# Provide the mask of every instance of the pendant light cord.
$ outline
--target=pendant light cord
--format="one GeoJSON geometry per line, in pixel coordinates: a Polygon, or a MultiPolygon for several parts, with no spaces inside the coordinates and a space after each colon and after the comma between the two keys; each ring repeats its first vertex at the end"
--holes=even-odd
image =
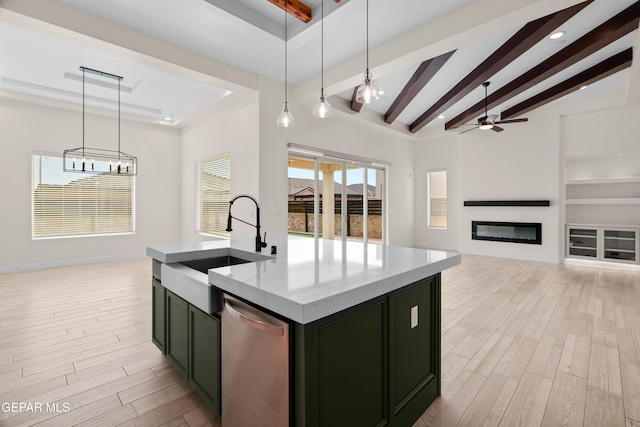
{"type": "Polygon", "coordinates": [[[367,74],[366,78],[369,79],[369,0],[366,0],[366,74],[367,74]]]}
{"type": "Polygon", "coordinates": [[[83,69],[82,83],[83,81],[82,89],[83,87],[82,96],[82,147],[83,159],[85,155],[85,72],[83,69]]]}
{"type": "Polygon", "coordinates": [[[288,59],[288,53],[287,44],[288,40],[287,23],[287,16],[288,12],[287,10],[288,0],[285,0],[285,9],[284,7],[285,15],[285,106],[287,106],[288,102],[288,87],[287,89],[288,75],[287,71],[288,67],[287,65],[288,59]]]}
{"type": "Polygon", "coordinates": [[[321,98],[324,99],[324,63],[323,59],[324,53],[324,0],[322,0],[321,3],[321,98]]]}
{"type": "Polygon", "coordinates": [[[120,98],[121,86],[121,80],[118,80],[118,159],[120,162],[121,150],[120,146],[121,122],[121,102],[120,98]]]}

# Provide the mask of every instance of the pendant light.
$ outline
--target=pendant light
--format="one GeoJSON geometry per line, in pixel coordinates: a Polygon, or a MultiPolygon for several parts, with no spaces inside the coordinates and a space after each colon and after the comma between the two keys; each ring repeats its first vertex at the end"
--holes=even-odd
{"type": "Polygon", "coordinates": [[[63,170],[66,172],[78,172],[83,173],[106,174],[117,176],[130,176],[137,175],[137,158],[120,150],[120,123],[121,105],[120,101],[121,83],[123,77],[100,71],[84,67],[79,67],[83,74],[82,75],[82,147],[64,150],[63,157],[63,170]],[[112,150],[96,148],[90,148],[85,146],[85,76],[86,72],[110,79],[117,80],[118,100],[118,116],[117,137],[118,151],[112,150]]]}
{"type": "Polygon", "coordinates": [[[316,102],[313,107],[312,113],[314,117],[320,118],[324,118],[331,117],[333,112],[331,104],[325,99],[324,86],[324,66],[323,61],[324,51],[323,47],[324,35],[324,29],[323,25],[324,21],[324,0],[322,0],[321,3],[321,85],[320,98],[316,102]]]}
{"type": "Polygon", "coordinates": [[[285,100],[282,112],[277,119],[277,125],[281,127],[291,127],[295,126],[295,120],[293,114],[290,113],[288,109],[288,96],[287,61],[287,54],[288,56],[287,47],[288,36],[287,29],[287,5],[289,0],[285,0],[285,5],[284,9],[285,13],[285,83],[285,100]]]}
{"type": "Polygon", "coordinates": [[[378,90],[372,81],[372,74],[369,69],[369,0],[366,0],[366,70],[364,74],[364,83],[358,87],[356,94],[356,101],[362,104],[367,104],[376,100],[379,98],[378,90]]]}

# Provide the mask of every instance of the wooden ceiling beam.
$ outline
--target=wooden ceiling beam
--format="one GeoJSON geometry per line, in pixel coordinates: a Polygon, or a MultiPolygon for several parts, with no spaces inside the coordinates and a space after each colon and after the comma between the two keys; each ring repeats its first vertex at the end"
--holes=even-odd
{"type": "Polygon", "coordinates": [[[449,91],[409,126],[409,130],[414,133],[421,129],[443,112],[479,86],[483,82],[517,58],[592,2],[594,0],[589,0],[563,10],[538,19],[528,23],[449,91]]]}
{"type": "Polygon", "coordinates": [[[267,0],[271,3],[279,7],[280,9],[285,10],[290,14],[305,23],[311,22],[312,16],[312,9],[308,6],[298,0],[267,0]]]}
{"type": "MultiPolygon", "coordinates": [[[[525,91],[553,75],[578,62],[611,43],[623,37],[638,28],[640,17],[640,0],[571,44],[499,89],[492,92],[487,99],[487,108],[492,108],[525,91]]],[[[445,130],[453,129],[469,121],[485,110],[485,103],[484,99],[462,113],[445,124],[445,130]]]]}
{"type": "Polygon", "coordinates": [[[456,51],[454,50],[423,62],[419,66],[400,93],[389,108],[385,115],[384,121],[389,124],[393,122],[434,76],[453,54],[456,51]]]}
{"type": "Polygon", "coordinates": [[[357,91],[359,86],[356,86],[353,91],[350,107],[351,109],[352,110],[356,112],[360,112],[361,108],[362,108],[363,104],[357,101],[356,98],[357,91]]]}
{"type": "Polygon", "coordinates": [[[582,87],[591,84],[631,66],[633,54],[632,47],[617,54],[578,74],[556,85],[551,88],[516,105],[504,111],[501,115],[501,119],[505,119],[521,115],[580,89],[582,87]]]}

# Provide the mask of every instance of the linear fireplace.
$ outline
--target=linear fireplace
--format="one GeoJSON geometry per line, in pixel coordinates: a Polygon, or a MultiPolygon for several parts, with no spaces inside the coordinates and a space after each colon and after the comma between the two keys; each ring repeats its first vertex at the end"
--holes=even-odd
{"type": "Polygon", "coordinates": [[[541,245],[541,223],[506,222],[484,221],[472,221],[472,239],[518,243],[535,244],[541,245]]]}

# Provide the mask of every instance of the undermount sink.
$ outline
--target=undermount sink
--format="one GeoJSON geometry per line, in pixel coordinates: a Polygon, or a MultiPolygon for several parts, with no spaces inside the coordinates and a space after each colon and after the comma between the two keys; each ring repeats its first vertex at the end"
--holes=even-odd
{"type": "Polygon", "coordinates": [[[224,255],[220,256],[202,259],[179,262],[183,265],[206,274],[209,269],[215,268],[224,267],[246,263],[255,262],[255,261],[248,260],[240,258],[230,255],[224,255]]]}

